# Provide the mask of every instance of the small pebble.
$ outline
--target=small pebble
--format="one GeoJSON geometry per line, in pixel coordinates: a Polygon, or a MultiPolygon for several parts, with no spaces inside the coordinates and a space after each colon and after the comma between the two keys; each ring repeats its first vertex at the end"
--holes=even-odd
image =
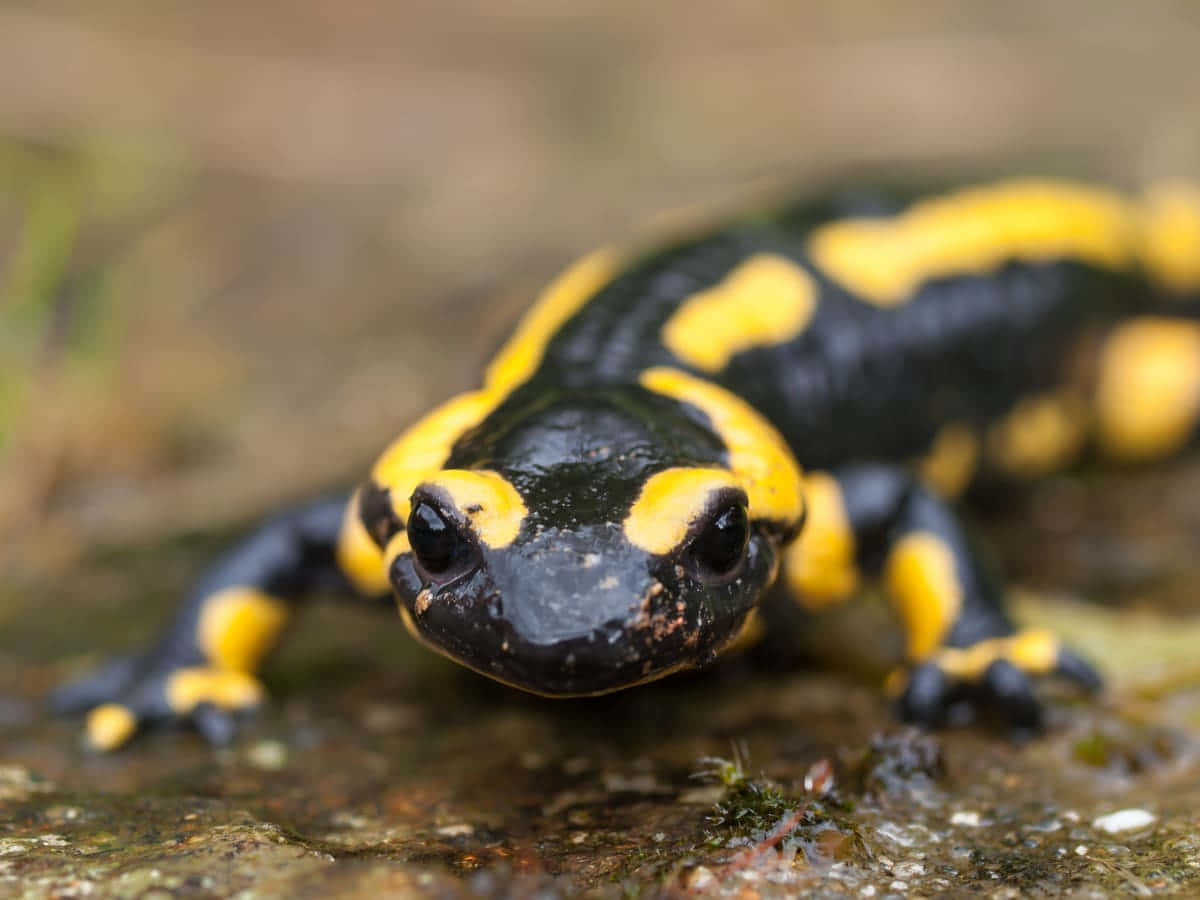
{"type": "Polygon", "coordinates": [[[953,814],[950,819],[950,824],[963,827],[979,827],[981,823],[979,812],[974,811],[958,811],[953,814]]]}
{"type": "Polygon", "coordinates": [[[249,747],[246,754],[247,762],[255,768],[266,771],[278,771],[284,768],[287,762],[288,753],[287,748],[282,742],[271,740],[263,740],[255,743],[249,747]]]}
{"type": "Polygon", "coordinates": [[[1093,827],[1110,834],[1141,829],[1148,827],[1156,821],[1156,816],[1148,811],[1140,808],[1130,808],[1121,810],[1097,818],[1092,822],[1093,827]]]}
{"type": "Polygon", "coordinates": [[[441,827],[436,830],[439,835],[447,837],[468,836],[474,834],[474,827],[467,823],[459,823],[441,827]]]}

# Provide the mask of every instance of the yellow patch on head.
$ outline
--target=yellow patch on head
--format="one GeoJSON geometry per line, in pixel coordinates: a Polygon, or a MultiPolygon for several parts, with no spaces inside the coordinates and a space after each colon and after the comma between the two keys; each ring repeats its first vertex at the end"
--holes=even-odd
{"type": "Polygon", "coordinates": [[[1141,317],[1117,327],[1102,346],[1099,376],[1094,403],[1098,439],[1103,450],[1112,457],[1134,461],[1163,457],[1181,448],[1189,440],[1200,418],[1200,323],[1167,318],[1141,317]]]}
{"type": "Polygon", "coordinates": [[[112,750],[124,744],[136,731],[137,720],[133,712],[126,706],[115,703],[106,703],[92,709],[87,716],[85,731],[87,742],[94,748],[101,751],[112,750]]]}
{"type": "Polygon", "coordinates": [[[921,285],[935,278],[988,273],[1007,260],[1034,262],[1068,258],[1108,269],[1128,266],[1137,230],[1133,209],[1114,192],[1049,179],[1019,179],[965,189],[917,202],[897,216],[886,218],[857,218],[838,221],[816,228],[809,240],[809,251],[816,264],[830,277],[865,300],[888,308],[908,300],[921,285]]]}
{"type": "Polygon", "coordinates": [[[817,303],[817,286],[811,275],[791,260],[775,254],[758,254],[739,264],[718,284],[687,299],[663,326],[662,339],[665,346],[682,361],[708,372],[719,372],[737,353],[756,347],[785,343],[800,334],[809,323],[817,303]]]}
{"type": "Polygon", "coordinates": [[[174,712],[182,714],[188,713],[201,703],[209,703],[223,710],[235,710],[251,708],[262,702],[264,694],[261,684],[252,676],[244,672],[222,670],[211,667],[191,667],[175,670],[167,679],[165,689],[167,703],[174,712]]]}
{"type": "Polygon", "coordinates": [[[935,534],[927,532],[913,532],[902,537],[889,552],[884,569],[884,583],[890,598],[903,623],[907,639],[907,657],[913,661],[925,659],[940,647],[962,608],[963,594],[953,553],[947,544],[935,534]]]}
{"type": "Polygon", "coordinates": [[[790,527],[800,520],[804,512],[803,486],[800,468],[782,437],[753,407],[724,388],[669,367],[656,367],[643,372],[639,380],[646,389],[692,405],[704,413],[727,449],[729,466],[748,496],[750,519],[775,521],[790,527]]]}
{"type": "Polygon", "coordinates": [[[785,578],[796,602],[810,610],[827,607],[847,599],[857,590],[860,576],[856,564],[856,544],[839,483],[827,473],[811,473],[804,481],[807,511],[804,526],[799,536],[788,548],[785,555],[785,578]]]}
{"type": "Polygon", "coordinates": [[[518,534],[527,509],[519,493],[513,485],[496,472],[452,469],[440,471],[422,483],[431,487],[439,488],[446,493],[483,543],[492,548],[501,548],[511,543],[518,534]]]}
{"type": "Polygon", "coordinates": [[[969,485],[977,470],[979,455],[979,441],[975,431],[972,427],[963,423],[951,423],[942,427],[936,434],[929,453],[916,464],[921,481],[929,485],[941,495],[951,499],[957,498],[969,485]]]}
{"type": "Polygon", "coordinates": [[[1179,181],[1171,181],[1152,186],[1147,192],[1141,216],[1140,256],[1149,273],[1169,289],[1183,293],[1200,290],[1200,185],[1179,181]]]}
{"type": "Polygon", "coordinates": [[[346,508],[336,547],[336,558],[338,566],[359,592],[368,595],[386,594],[389,585],[382,552],[363,526],[360,515],[360,491],[356,490],[346,508]]]}
{"type": "Polygon", "coordinates": [[[714,493],[721,490],[736,489],[741,486],[739,480],[728,470],[710,468],[671,468],[655,474],[647,480],[624,523],[624,533],[630,543],[652,554],[663,555],[677,548],[683,543],[689,528],[706,509],[714,493]]]}
{"type": "Polygon", "coordinates": [[[223,589],[205,598],[199,616],[197,628],[197,643],[209,661],[217,668],[240,672],[252,672],[270,648],[287,620],[287,607],[284,602],[254,588],[236,586],[223,589]]]}
{"type": "Polygon", "coordinates": [[[485,389],[492,392],[507,393],[529,378],[536,370],[542,360],[547,344],[560,327],[615,275],[620,261],[619,255],[610,248],[602,248],[577,261],[556,278],[543,292],[535,303],[523,316],[512,335],[485,370],[485,389]]]}
{"type": "Polygon", "coordinates": [[[996,467],[1007,474],[1023,478],[1035,478],[1063,469],[1075,460],[1086,444],[1090,424],[1087,404],[1079,391],[1063,389],[1030,397],[1018,402],[1010,412],[988,429],[987,446],[989,458],[996,467]]]}

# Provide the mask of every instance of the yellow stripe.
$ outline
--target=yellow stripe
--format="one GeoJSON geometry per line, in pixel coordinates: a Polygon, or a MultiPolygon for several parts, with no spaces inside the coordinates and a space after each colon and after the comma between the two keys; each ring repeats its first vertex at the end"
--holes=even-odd
{"type": "Polygon", "coordinates": [[[687,299],[663,326],[661,335],[664,345],[679,359],[702,370],[715,373],[723,369],[734,355],[754,347],[777,345],[791,340],[801,333],[811,320],[817,301],[817,288],[812,276],[789,259],[775,254],[758,254],[738,265],[717,285],[687,299]]]}
{"type": "Polygon", "coordinates": [[[730,471],[711,468],[671,468],[655,474],[647,480],[624,523],[624,533],[630,543],[650,553],[659,555],[666,554],[682,544],[692,523],[704,512],[714,492],[719,490],[739,487],[739,482],[730,471]]]}
{"type": "Polygon", "coordinates": [[[230,587],[212,594],[204,600],[197,627],[197,643],[209,661],[219,669],[241,672],[252,672],[272,645],[287,619],[287,607],[285,603],[254,588],[246,587],[230,587]]]}
{"type": "Polygon", "coordinates": [[[553,281],[521,319],[514,333],[485,370],[485,388],[492,393],[507,394],[534,374],[543,357],[547,345],[558,329],[613,277],[619,264],[619,255],[610,248],[602,248],[577,261],[553,281]]]}
{"type": "Polygon", "coordinates": [[[818,472],[806,476],[804,485],[807,510],[804,526],[799,536],[787,549],[785,559],[785,575],[794,600],[807,609],[820,609],[845,600],[857,590],[860,576],[856,564],[856,544],[839,483],[828,474],[818,472]]]}
{"type": "Polygon", "coordinates": [[[817,228],[810,237],[809,250],[816,264],[834,280],[867,301],[886,307],[902,304],[931,278],[988,273],[1009,259],[1030,262],[1070,259],[1112,269],[1128,266],[1137,233],[1136,212],[1115,192],[1049,179],[1018,179],[987,186],[969,188],[918,202],[896,217],[875,219],[847,219],[817,228]]]}
{"type": "Polygon", "coordinates": [[[749,514],[752,519],[777,521],[790,527],[799,521],[804,511],[803,488],[800,469],[783,438],[761,415],[742,399],[721,387],[672,368],[656,367],[642,373],[640,383],[649,390],[695,406],[705,414],[727,449],[730,468],[738,478],[749,499],[749,514]]]}
{"type": "Polygon", "coordinates": [[[336,557],[339,568],[351,582],[355,589],[366,595],[379,595],[387,592],[389,584],[381,550],[370,537],[360,519],[360,492],[356,490],[346,508],[336,547],[336,557]]]}
{"type": "Polygon", "coordinates": [[[930,532],[915,532],[902,537],[890,551],[885,564],[884,581],[889,595],[903,623],[907,637],[907,655],[910,660],[923,660],[938,649],[961,611],[963,597],[953,553],[941,538],[930,532]]]}

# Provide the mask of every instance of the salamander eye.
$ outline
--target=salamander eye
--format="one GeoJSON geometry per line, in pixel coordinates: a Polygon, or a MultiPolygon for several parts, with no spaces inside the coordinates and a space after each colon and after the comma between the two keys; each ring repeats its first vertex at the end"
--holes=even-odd
{"type": "Polygon", "coordinates": [[[460,532],[458,525],[428,501],[420,500],[414,504],[407,525],[407,533],[409,542],[420,568],[429,575],[436,577],[458,574],[473,558],[476,551],[474,543],[460,532]]]}
{"type": "Polygon", "coordinates": [[[749,523],[746,508],[740,502],[720,507],[693,540],[691,546],[692,556],[701,574],[710,578],[730,575],[744,558],[749,538],[749,523]]]}

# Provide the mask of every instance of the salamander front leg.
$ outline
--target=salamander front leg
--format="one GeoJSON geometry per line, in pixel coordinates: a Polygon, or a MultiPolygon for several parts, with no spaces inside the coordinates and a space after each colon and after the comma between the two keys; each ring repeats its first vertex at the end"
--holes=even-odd
{"type": "Polygon", "coordinates": [[[59,712],[87,712],[86,741],[95,749],[112,750],[149,725],[175,722],[193,724],[210,742],[223,743],[233,738],[237,717],[258,706],[266,695],[255,673],[262,659],[274,645],[297,602],[316,589],[377,593],[383,584],[368,577],[373,547],[362,532],[356,514],[345,515],[347,504],[342,498],[318,502],[287,513],[264,526],[218,561],[182,605],[173,621],[149,651],[115,660],[95,674],[60,689],[50,700],[59,712]]]}
{"type": "Polygon", "coordinates": [[[1093,669],[1044,628],[1015,629],[1003,610],[1000,587],[987,577],[950,508],[902,468],[882,465],[855,465],[808,478],[809,519],[800,537],[787,551],[788,582],[798,601],[811,609],[852,596],[862,576],[879,578],[899,617],[905,633],[907,666],[891,680],[904,718],[931,726],[946,724],[951,710],[966,707],[998,717],[1018,730],[1033,730],[1041,725],[1041,711],[1031,680],[1036,676],[1059,674],[1093,690],[1101,683],[1093,669]]]}

